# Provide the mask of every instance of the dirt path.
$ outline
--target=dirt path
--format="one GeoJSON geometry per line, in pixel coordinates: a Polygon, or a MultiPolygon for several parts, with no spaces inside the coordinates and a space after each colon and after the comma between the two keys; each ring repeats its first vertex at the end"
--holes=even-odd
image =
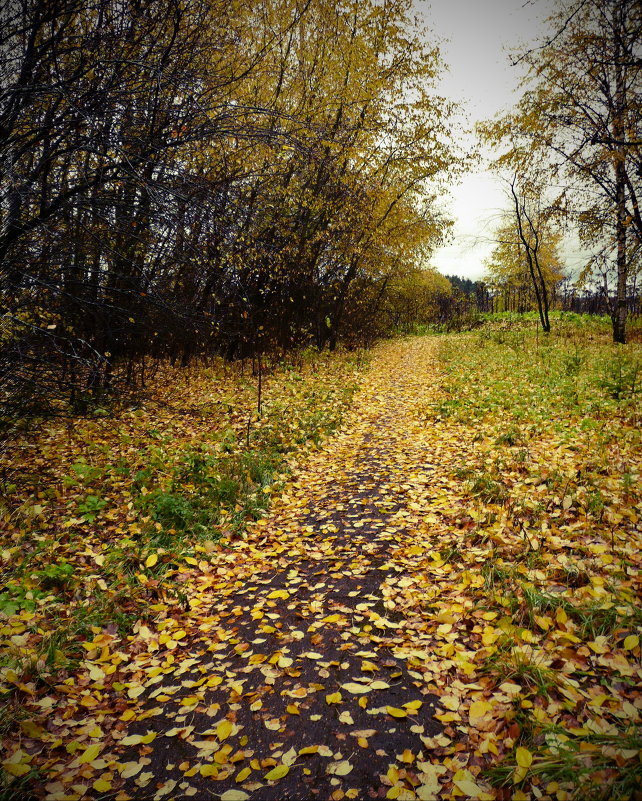
{"type": "Polygon", "coordinates": [[[138,799],[221,798],[225,801],[366,798],[437,799],[442,775],[466,764],[443,758],[457,751],[455,731],[435,720],[435,690],[446,682],[453,652],[448,614],[438,601],[445,568],[429,543],[439,535],[449,465],[460,455],[461,441],[439,436],[439,424],[426,422],[426,407],[436,391],[432,341],[420,338],[379,348],[366,381],[342,430],[302,463],[267,517],[252,529],[247,540],[210,562],[202,562],[185,588],[190,609],[184,612],[158,604],[162,621],[157,630],[141,625],[127,646],[101,633],[88,649],[84,690],[69,695],[52,714],[63,741],[75,732],[78,748],[48,760],[46,793],[50,800],[75,797],[73,787],[89,786],[83,798],[138,799]],[[93,725],[93,740],[82,736],[93,725]]]}

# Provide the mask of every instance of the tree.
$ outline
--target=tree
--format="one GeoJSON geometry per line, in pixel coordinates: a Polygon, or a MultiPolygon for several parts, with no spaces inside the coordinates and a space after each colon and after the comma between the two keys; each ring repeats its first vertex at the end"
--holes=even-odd
{"type": "Polygon", "coordinates": [[[411,0],[120,0],[12,0],[0,6],[0,282],[5,328],[0,337],[1,407],[34,411],[85,408],[125,385],[142,383],[149,360],[188,361],[218,353],[234,359],[311,344],[334,347],[342,336],[364,343],[380,330],[375,321],[391,280],[436,246],[447,224],[436,208],[437,187],[457,164],[446,130],[451,106],[433,93],[435,79],[442,67],[437,48],[428,45],[411,17],[411,0]]]}
{"type": "Polygon", "coordinates": [[[536,306],[544,332],[550,332],[549,310],[551,297],[557,284],[564,280],[559,253],[561,234],[538,204],[538,197],[519,189],[515,177],[509,185],[513,207],[505,216],[496,234],[497,244],[486,264],[491,282],[509,296],[514,294],[517,298],[517,311],[522,310],[528,306],[536,306]]]}
{"type": "Polygon", "coordinates": [[[497,162],[517,171],[527,162],[546,166],[551,185],[561,186],[555,204],[559,213],[577,226],[584,243],[614,259],[616,270],[616,299],[613,315],[613,339],[624,343],[626,334],[627,287],[631,266],[627,241],[632,236],[642,242],[642,219],[640,215],[639,198],[642,172],[642,60],[638,49],[642,34],[642,6],[638,0],[566,0],[550,20],[553,33],[543,45],[525,53],[518,59],[529,66],[528,88],[515,111],[482,131],[488,140],[509,147],[497,162]]]}
{"type": "Polygon", "coordinates": [[[448,279],[433,269],[420,269],[414,268],[404,275],[397,276],[390,285],[383,311],[391,327],[410,334],[417,325],[426,325],[438,322],[452,302],[452,285],[448,279]]]}

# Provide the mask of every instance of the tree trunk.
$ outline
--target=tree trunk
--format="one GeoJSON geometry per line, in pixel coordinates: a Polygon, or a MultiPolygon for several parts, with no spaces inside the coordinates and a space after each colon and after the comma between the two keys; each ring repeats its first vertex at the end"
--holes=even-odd
{"type": "Polygon", "coordinates": [[[616,298],[612,315],[613,329],[613,342],[622,344],[626,343],[627,297],[627,279],[628,271],[626,242],[627,238],[625,197],[624,166],[619,158],[616,167],[616,212],[617,216],[616,223],[617,257],[617,281],[616,298]]]}
{"type": "MultiPolygon", "coordinates": [[[[617,148],[614,153],[615,167],[617,271],[616,299],[612,315],[614,342],[624,344],[626,339],[627,299],[626,295],[628,271],[627,256],[627,220],[626,197],[626,174],[625,155],[620,144],[624,136],[624,122],[625,86],[621,63],[620,42],[617,36],[614,43],[615,85],[615,105],[613,117],[613,138],[617,148]]],[[[618,8],[616,3],[613,12],[613,30],[619,34],[621,30],[618,8]]]]}

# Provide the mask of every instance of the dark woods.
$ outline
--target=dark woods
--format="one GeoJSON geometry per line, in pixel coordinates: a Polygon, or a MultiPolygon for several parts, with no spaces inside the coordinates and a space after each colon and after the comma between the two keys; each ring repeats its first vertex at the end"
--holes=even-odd
{"type": "Polygon", "coordinates": [[[437,109],[426,93],[439,58],[412,36],[406,18],[408,4],[330,3],[323,0],[232,2],[225,0],[0,0],[0,247],[2,315],[0,374],[4,412],[83,410],[120,385],[141,383],[148,365],[162,359],[184,364],[203,356],[222,355],[229,359],[283,351],[302,345],[333,348],[339,339],[356,344],[376,337],[388,323],[379,312],[388,294],[418,255],[439,242],[442,226],[425,186],[452,163],[440,121],[427,124],[428,112],[437,109]],[[413,103],[399,100],[406,85],[416,86],[413,103]]]}

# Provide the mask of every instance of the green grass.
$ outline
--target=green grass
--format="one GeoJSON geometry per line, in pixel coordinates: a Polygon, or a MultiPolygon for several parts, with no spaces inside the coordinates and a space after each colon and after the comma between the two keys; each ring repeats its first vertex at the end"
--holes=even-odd
{"type": "Polygon", "coordinates": [[[502,633],[477,652],[475,661],[486,687],[511,681],[523,688],[512,713],[519,726],[518,746],[530,748],[534,762],[524,775],[511,752],[483,773],[499,787],[522,789],[532,797],[598,801],[640,798],[634,791],[642,787],[641,731],[632,729],[620,704],[636,699],[637,674],[626,671],[639,665],[638,636],[642,635],[642,613],[639,602],[639,522],[642,518],[642,351],[637,320],[631,326],[631,344],[613,345],[609,319],[556,313],[551,334],[544,336],[534,315],[483,315],[483,324],[474,330],[439,339],[442,396],[425,410],[426,424],[442,419],[465,443],[466,461],[452,470],[451,478],[463,500],[458,515],[465,543],[486,553],[480,566],[481,582],[472,594],[476,614],[494,613],[491,624],[502,633]],[[603,695],[607,701],[593,705],[585,700],[603,695]]]}
{"type": "MultiPolygon", "coordinates": [[[[588,732],[578,736],[569,736],[567,732],[557,727],[549,727],[539,734],[542,744],[526,774],[530,781],[536,779],[540,786],[565,793],[564,797],[577,801],[634,801],[639,798],[642,785],[642,761],[638,758],[642,748],[642,731],[638,728],[628,728],[616,734],[595,734],[588,732]],[[602,784],[596,784],[594,779],[597,772],[603,777],[602,784]]],[[[517,767],[516,761],[511,760],[489,771],[489,777],[496,786],[510,786],[515,783],[517,767]]]]}

